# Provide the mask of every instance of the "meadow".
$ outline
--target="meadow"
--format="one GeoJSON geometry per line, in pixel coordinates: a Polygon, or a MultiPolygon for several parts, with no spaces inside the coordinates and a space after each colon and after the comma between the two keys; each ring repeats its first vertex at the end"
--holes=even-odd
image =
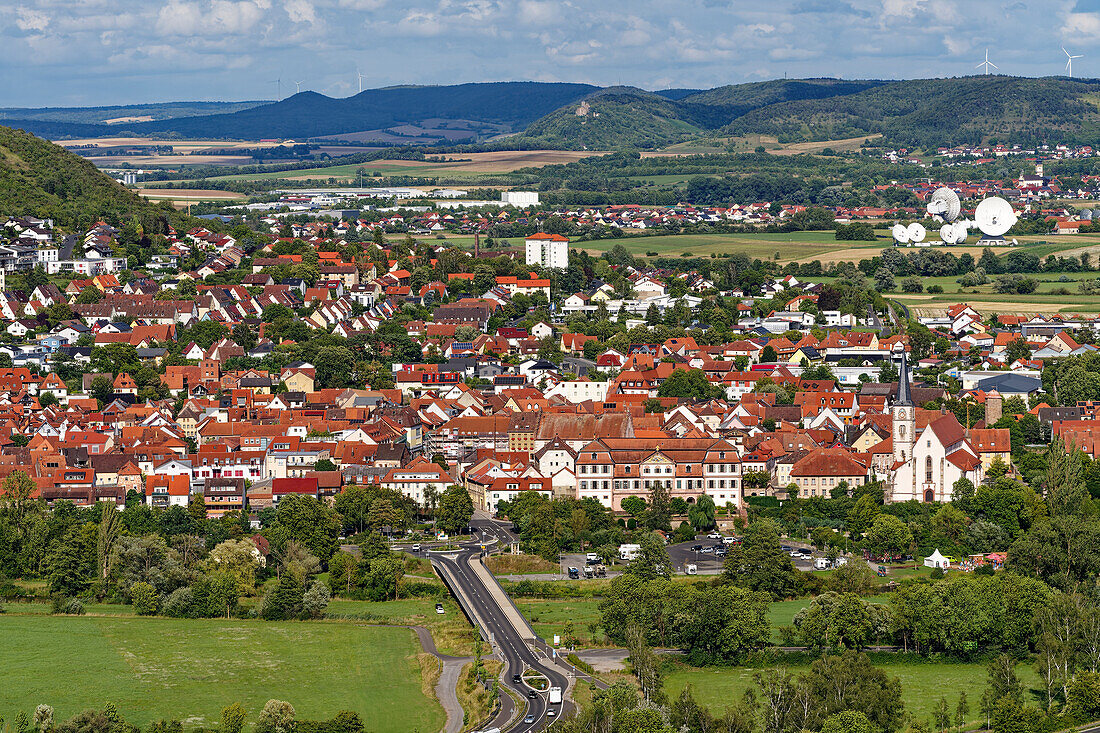
{"type": "MultiPolygon", "coordinates": [[[[774,260],[777,253],[779,262],[816,259],[823,254],[837,250],[850,249],[854,243],[837,241],[833,232],[823,232],[704,234],[660,235],[651,236],[638,235],[584,242],[576,242],[576,246],[595,252],[603,252],[620,243],[634,255],[644,255],[648,252],[655,252],[660,256],[680,256],[687,252],[696,257],[740,253],[754,259],[774,260]]],[[[865,257],[872,257],[883,244],[869,241],[865,257]]]]}
{"type": "Polygon", "coordinates": [[[58,721],[111,701],[128,721],[143,726],[158,719],[179,719],[190,725],[215,726],[222,708],[238,701],[249,711],[252,722],[267,699],[282,699],[294,705],[299,718],[326,719],[343,709],[359,713],[367,729],[380,732],[439,729],[445,717],[439,703],[423,692],[418,642],[412,630],[345,622],[269,622],[204,619],[130,618],[111,616],[40,616],[11,613],[0,616],[0,665],[5,671],[5,684],[0,686],[0,714],[11,720],[18,711],[31,712],[38,703],[52,704],[58,721]]]}
{"type": "MultiPolygon", "coordinates": [[[[943,659],[927,660],[909,655],[874,654],[872,658],[875,665],[884,669],[887,674],[900,680],[905,711],[915,720],[928,721],[941,696],[945,697],[953,714],[960,692],[966,693],[970,709],[969,721],[978,721],[978,702],[987,683],[987,662],[955,662],[943,659]]],[[[756,666],[714,667],[693,667],[677,662],[670,662],[665,678],[665,693],[674,699],[685,686],[690,686],[697,701],[718,714],[739,701],[746,690],[753,686],[753,676],[757,671],[777,667],[773,661],[756,666]]],[[[1026,689],[1035,689],[1040,683],[1033,666],[1021,664],[1015,669],[1026,689]]],[[[810,666],[807,662],[801,661],[780,667],[792,673],[802,672],[810,666]]]]}

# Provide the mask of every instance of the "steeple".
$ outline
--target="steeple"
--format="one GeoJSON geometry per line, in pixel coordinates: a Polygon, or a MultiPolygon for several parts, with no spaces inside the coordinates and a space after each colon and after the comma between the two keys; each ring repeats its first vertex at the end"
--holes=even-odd
{"type": "Polygon", "coordinates": [[[896,405],[912,406],[909,379],[909,374],[907,362],[907,354],[903,350],[899,374],[899,378],[898,389],[895,402],[896,405]]]}

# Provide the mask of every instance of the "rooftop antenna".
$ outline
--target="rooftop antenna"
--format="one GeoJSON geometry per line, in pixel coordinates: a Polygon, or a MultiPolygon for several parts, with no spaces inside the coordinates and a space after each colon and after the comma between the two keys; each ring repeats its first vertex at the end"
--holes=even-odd
{"type": "Polygon", "coordinates": [[[296,93],[300,93],[302,81],[295,81],[296,89],[296,93]]]}
{"type": "Polygon", "coordinates": [[[980,68],[985,67],[984,74],[986,75],[990,75],[990,67],[996,69],[1000,68],[994,64],[989,60],[988,55],[988,48],[985,51],[985,60],[981,63],[980,63],[974,68],[980,68]]]}
{"type": "Polygon", "coordinates": [[[363,90],[363,82],[364,76],[361,72],[357,66],[358,88],[361,94],[363,90]]]}
{"type": "Polygon", "coordinates": [[[1072,59],[1083,58],[1083,55],[1071,55],[1063,46],[1062,49],[1067,58],[1067,63],[1065,69],[1069,78],[1073,78],[1072,69],[1072,59]]]}

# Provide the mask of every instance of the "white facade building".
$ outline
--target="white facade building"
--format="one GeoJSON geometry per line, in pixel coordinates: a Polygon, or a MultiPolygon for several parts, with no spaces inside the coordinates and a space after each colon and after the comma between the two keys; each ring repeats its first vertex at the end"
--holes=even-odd
{"type": "Polygon", "coordinates": [[[564,269],[568,267],[568,253],[569,241],[566,237],[556,234],[549,234],[540,232],[525,239],[526,249],[526,264],[530,266],[540,266],[545,268],[564,269]]]}

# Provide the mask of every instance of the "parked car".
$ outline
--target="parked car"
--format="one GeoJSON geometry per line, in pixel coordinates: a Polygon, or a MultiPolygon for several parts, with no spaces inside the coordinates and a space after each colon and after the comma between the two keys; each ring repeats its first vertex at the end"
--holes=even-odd
{"type": "Polygon", "coordinates": [[[797,550],[792,550],[788,553],[791,558],[800,559],[802,556],[801,551],[797,550]]]}
{"type": "Polygon", "coordinates": [[[701,552],[705,554],[713,554],[715,550],[716,549],[712,546],[705,546],[701,548],[701,552]]]}
{"type": "Polygon", "coordinates": [[[437,603],[435,606],[436,613],[439,614],[445,614],[445,610],[444,606],[440,603],[437,603]]]}
{"type": "Polygon", "coordinates": [[[598,562],[602,559],[599,554],[594,552],[590,552],[586,554],[586,562],[593,563],[598,562]]]}
{"type": "Polygon", "coordinates": [[[714,540],[718,540],[722,539],[722,535],[717,531],[713,531],[707,535],[708,538],[714,540]]]}
{"type": "Polygon", "coordinates": [[[690,547],[690,550],[694,552],[701,552],[703,551],[703,547],[701,544],[697,544],[690,547]]]}
{"type": "Polygon", "coordinates": [[[724,536],[722,539],[723,544],[728,545],[736,544],[740,544],[740,538],[732,536],[724,536]]]}
{"type": "Polygon", "coordinates": [[[553,708],[549,708],[546,713],[546,717],[550,718],[555,717],[556,714],[554,709],[553,708]]]}
{"type": "Polygon", "coordinates": [[[786,552],[790,552],[792,549],[792,547],[788,545],[781,545],[781,550],[786,552]]]}
{"type": "Polygon", "coordinates": [[[685,566],[685,573],[688,575],[696,575],[698,571],[697,570],[697,565],[692,563],[685,566]]]}
{"type": "Polygon", "coordinates": [[[579,579],[580,575],[579,569],[575,567],[568,567],[568,575],[570,579],[579,579]]]}

